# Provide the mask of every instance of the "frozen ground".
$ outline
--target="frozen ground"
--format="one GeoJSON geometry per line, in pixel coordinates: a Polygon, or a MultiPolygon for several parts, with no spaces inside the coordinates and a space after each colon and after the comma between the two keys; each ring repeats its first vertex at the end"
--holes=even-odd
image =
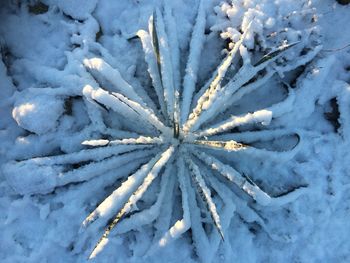
{"type": "MultiPolygon", "coordinates": [[[[182,216],[183,198],[174,179],[170,180],[175,186],[174,196],[165,195],[159,219],[144,226],[125,224],[109,236],[109,241],[93,262],[194,262],[205,261],[210,249],[214,252],[212,262],[350,262],[350,175],[350,26],[350,5],[342,6],[331,0],[280,0],[276,1],[240,0],[241,9],[216,1],[206,1],[205,39],[198,70],[198,83],[203,84],[222,59],[230,39],[236,42],[240,33],[234,29],[251,30],[259,36],[291,26],[299,31],[285,34],[290,43],[300,31],[303,39],[295,48],[307,47],[301,52],[312,52],[322,43],[322,49],[312,61],[303,68],[281,77],[284,83],[292,85],[292,99],[284,101],[287,92],[279,86],[280,82],[274,78],[260,89],[242,98],[240,103],[220,114],[220,120],[232,115],[267,109],[253,116],[260,124],[253,129],[297,131],[302,139],[294,155],[254,156],[235,153],[219,156],[243,173],[248,175],[265,191],[275,197],[288,193],[287,198],[275,199],[272,205],[263,206],[236,191],[232,196],[233,203],[230,212],[225,205],[218,205],[226,240],[221,243],[214,228],[209,248],[195,238],[198,229],[192,217],[191,228],[163,247],[155,250],[154,241],[182,216]],[[317,24],[315,36],[305,37],[305,31],[317,24]],[[275,14],[290,14],[284,21],[275,14]],[[255,17],[257,22],[249,26],[246,21],[255,17]],[[168,226],[162,226],[169,214],[168,226]],[[308,19],[298,19],[300,13],[308,19]],[[281,101],[287,102],[270,107],[281,101]]],[[[108,169],[104,164],[83,170],[85,164],[72,161],[81,158],[75,153],[85,147],[81,142],[106,134],[93,129],[101,126],[99,112],[86,106],[83,95],[97,98],[104,108],[109,103],[105,95],[92,91],[84,86],[93,81],[85,68],[94,67],[91,59],[84,68],[82,61],[96,54],[118,69],[123,77],[135,87],[151,86],[142,46],[135,34],[139,29],[147,30],[148,20],[155,7],[160,7],[160,1],[125,0],[111,1],[70,1],[46,0],[44,5],[38,5],[33,1],[4,1],[0,7],[0,210],[0,262],[85,262],[94,245],[104,231],[97,224],[82,233],[80,224],[122,181],[154,152],[148,150],[129,157],[118,169],[108,169]],[[66,154],[72,163],[70,167],[61,165],[53,156],[66,154]],[[73,177],[57,179],[57,174],[64,174],[73,177]],[[97,171],[103,171],[101,176],[90,178],[97,171]],[[31,158],[47,156],[39,161],[31,158]]],[[[171,1],[177,30],[176,34],[180,49],[180,69],[174,79],[184,76],[191,33],[196,20],[198,1],[171,1]]],[[[122,127],[140,134],[148,129],[129,119],[125,122],[120,116],[105,113],[104,120],[112,127],[122,127]]],[[[142,210],[161,196],[162,181],[156,180],[137,207],[142,210]]],[[[264,148],[289,149],[294,140],[283,136],[272,145],[262,143],[255,146],[264,148]]],[[[262,43],[261,51],[255,47],[255,38],[248,35],[245,44],[251,54],[266,53],[262,43]]],[[[143,99],[155,100],[157,94],[146,89],[143,99]]],[[[291,48],[287,62],[291,64],[298,53],[291,48]]],[[[98,163],[103,153],[90,157],[98,163]]],[[[180,233],[182,225],[169,234],[180,233]]],[[[174,54],[174,43],[170,41],[170,47],[174,54]]],[[[248,125],[237,131],[253,128],[248,125]]],[[[225,139],[237,139],[228,134],[225,139]]],[[[90,141],[90,146],[102,142],[90,141]]],[[[115,132],[113,136],[125,136],[115,132]]],[[[213,200],[221,204],[215,195],[213,200]]],[[[203,168],[204,174],[210,172],[203,168]]]]}

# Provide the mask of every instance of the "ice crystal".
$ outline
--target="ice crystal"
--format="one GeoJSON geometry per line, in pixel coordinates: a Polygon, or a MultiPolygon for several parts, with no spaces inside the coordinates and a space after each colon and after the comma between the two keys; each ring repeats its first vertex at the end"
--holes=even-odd
{"type": "MultiPolygon", "coordinates": [[[[262,207],[289,201],[303,193],[300,189],[282,198],[274,198],[260,188],[249,176],[238,171],[230,161],[233,152],[262,158],[290,158],[296,153],[301,138],[297,131],[290,129],[264,130],[273,120],[292,110],[294,91],[282,76],[312,61],[321,46],[308,47],[314,29],[308,29],[308,35],[288,27],[277,30],[263,30],[258,23],[261,19],[265,19],[266,28],[272,28],[273,18],[260,18],[258,12],[254,15],[250,10],[235,29],[226,26],[235,24],[235,5],[223,4],[217,12],[222,15],[222,24],[212,29],[224,31],[221,36],[230,40],[227,55],[203,86],[199,88],[197,78],[206,35],[206,1],[200,1],[190,43],[187,62],[183,78],[181,78],[180,50],[176,33],[176,24],[170,7],[165,3],[163,11],[156,9],[149,20],[148,31],[140,30],[136,34],[141,41],[152,84],[151,88],[131,85],[123,78],[121,73],[102,58],[109,53],[96,42],[88,44],[91,50],[98,50],[101,56],[93,56],[92,52],[82,62],[88,73],[80,73],[89,79],[89,84],[85,84],[80,94],[73,87],[71,94],[55,89],[46,88],[33,91],[62,98],[66,96],[83,98],[89,115],[90,125],[86,126],[75,139],[89,137],[80,142],[85,148],[79,151],[54,156],[40,157],[9,163],[5,167],[5,174],[16,191],[22,194],[43,194],[51,192],[58,187],[80,182],[85,182],[110,171],[119,172],[124,181],[91,212],[82,223],[80,243],[88,242],[92,247],[88,258],[94,258],[108,242],[109,235],[125,233],[156,221],[157,232],[154,236],[154,242],[145,255],[147,257],[189,230],[198,255],[201,261],[210,262],[224,238],[237,203],[247,201],[236,199],[238,189],[262,207]],[[289,91],[286,99],[269,107],[242,114],[231,113],[234,106],[245,96],[276,79],[289,91]],[[259,142],[272,141],[280,137],[295,138],[295,144],[287,149],[272,150],[259,147],[259,142]],[[148,206],[141,209],[137,207],[153,183],[159,186],[154,199],[144,201],[148,206]],[[177,221],[171,210],[174,206],[172,202],[181,202],[182,218],[177,221]],[[30,178],[23,176],[28,170],[35,171],[30,178]],[[95,244],[89,239],[102,235],[95,244]],[[259,39],[259,46],[253,39],[259,39]],[[180,199],[174,196],[180,192],[180,199]],[[259,130],[248,131],[253,127],[259,130]]],[[[23,105],[19,105],[13,112],[17,116],[23,105]]],[[[32,127],[29,120],[27,130],[43,128],[32,127]]],[[[48,125],[42,133],[48,132],[53,125],[48,125]]],[[[264,228],[264,222],[256,219],[264,228]]],[[[18,122],[24,121],[18,116],[18,122]]],[[[304,12],[303,17],[310,13],[304,12]]]]}

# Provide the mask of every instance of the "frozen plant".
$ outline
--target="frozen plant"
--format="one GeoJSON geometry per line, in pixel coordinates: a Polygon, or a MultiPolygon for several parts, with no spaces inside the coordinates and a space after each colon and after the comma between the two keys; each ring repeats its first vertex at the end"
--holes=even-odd
{"type": "MultiPolygon", "coordinates": [[[[245,194],[260,206],[281,205],[292,200],[302,193],[302,188],[281,197],[273,197],[264,191],[246,174],[239,172],[230,160],[234,156],[246,155],[261,159],[274,158],[282,161],[293,157],[297,152],[301,137],[298,131],[290,128],[266,129],[272,121],[293,110],[294,93],[289,74],[313,60],[322,47],[316,43],[317,31],[315,27],[306,27],[313,19],[313,10],[304,2],[297,13],[291,1],[277,1],[265,1],[235,1],[231,4],[224,3],[215,10],[220,21],[212,30],[221,32],[221,36],[229,40],[228,50],[225,57],[204,85],[199,85],[198,78],[201,54],[205,52],[207,16],[207,2],[200,1],[193,29],[183,79],[180,74],[182,65],[175,21],[171,7],[165,3],[163,10],[156,9],[149,20],[148,31],[141,30],[136,33],[142,43],[148,70],[152,83],[151,87],[133,86],[125,80],[119,70],[111,66],[104,58],[114,59],[98,42],[86,41],[81,52],[86,52],[82,63],[87,71],[80,69],[82,87],[67,89],[28,89],[16,103],[13,114],[18,124],[30,131],[42,136],[55,129],[57,120],[64,112],[62,104],[70,98],[82,98],[89,117],[89,123],[72,140],[79,140],[84,148],[80,151],[10,162],[4,168],[6,179],[19,194],[47,194],[60,187],[91,180],[113,170],[118,174],[113,181],[123,181],[84,219],[76,249],[82,249],[89,243],[89,258],[95,258],[107,244],[109,235],[122,234],[153,223],[156,230],[153,241],[144,256],[148,257],[189,230],[198,258],[204,262],[211,262],[228,228],[235,211],[248,220],[256,221],[264,228],[264,223],[248,205],[246,200],[235,197],[245,194]],[[240,114],[234,113],[238,101],[270,83],[274,88],[277,84],[286,88],[288,93],[285,99],[270,106],[240,114]],[[295,139],[295,144],[286,149],[280,147],[276,150],[266,149],[258,143],[273,141],[279,138],[295,139]],[[51,108],[56,108],[50,122],[40,125],[33,120],[51,108]],[[181,209],[182,217],[177,220],[173,207],[181,209]],[[57,99],[48,105],[50,95],[57,99]],[[41,105],[43,109],[32,106],[36,104],[41,105]],[[153,184],[157,189],[150,190],[153,184]],[[147,197],[149,191],[153,196],[147,197]]],[[[78,76],[68,76],[73,80],[78,76]]]]}

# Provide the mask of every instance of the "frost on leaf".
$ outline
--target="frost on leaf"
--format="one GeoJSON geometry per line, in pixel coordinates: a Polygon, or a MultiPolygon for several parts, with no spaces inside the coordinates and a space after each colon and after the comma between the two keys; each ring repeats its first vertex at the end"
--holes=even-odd
{"type": "MultiPolygon", "coordinates": [[[[31,113],[43,116],[46,109],[42,107],[35,109],[23,102],[18,95],[13,116],[21,127],[46,138],[54,138],[54,132],[84,115],[78,108],[71,105],[80,105],[87,117],[84,121],[77,121],[81,129],[74,131],[71,141],[79,141],[79,151],[60,148],[64,152],[9,162],[3,168],[8,181],[19,194],[48,194],[59,188],[100,178],[110,171],[123,176],[117,178],[118,185],[95,207],[90,207],[81,226],[76,248],[82,250],[91,259],[102,253],[111,236],[127,233],[153,224],[155,231],[152,242],[144,254],[146,258],[186,233],[191,236],[198,258],[204,262],[211,262],[224,238],[234,212],[240,214],[231,197],[238,196],[261,207],[280,203],[277,198],[270,195],[254,179],[255,175],[242,173],[232,160],[243,155],[263,161],[269,158],[281,161],[290,159],[296,154],[301,140],[300,130],[273,126],[274,121],[293,110],[294,94],[290,79],[284,77],[299,67],[311,62],[321,48],[317,41],[317,27],[304,22],[314,12],[310,6],[306,11],[296,4],[301,11],[282,9],[266,0],[252,8],[251,1],[235,1],[231,4],[225,3],[215,9],[219,23],[211,27],[212,33],[219,32],[228,42],[226,55],[209,77],[201,77],[201,57],[208,39],[206,29],[209,23],[206,19],[208,14],[213,15],[207,2],[203,0],[198,5],[198,11],[194,21],[186,65],[180,63],[180,50],[173,10],[167,2],[161,9],[155,9],[149,20],[148,31],[142,29],[136,33],[142,45],[150,79],[150,86],[133,85],[114,64],[115,60],[101,44],[90,40],[84,42],[84,49],[76,49],[75,57],[80,58],[79,77],[71,74],[54,80],[63,87],[33,89],[31,102],[50,97],[59,98],[51,126],[42,131],[31,122],[31,113]],[[270,105],[244,103],[255,98],[254,92],[267,87],[272,93],[282,89],[284,95],[270,105]],[[273,141],[284,138],[295,142],[285,147],[274,146],[273,141]],[[68,85],[62,78],[82,84],[78,88],[68,85]],[[173,212],[174,207],[179,209],[182,217],[178,218],[179,211],[173,212]],[[270,17],[272,11],[280,13],[270,17]]],[[[43,69],[43,73],[51,73],[50,69],[43,69]]],[[[263,226],[264,222],[255,220],[263,226]]]]}

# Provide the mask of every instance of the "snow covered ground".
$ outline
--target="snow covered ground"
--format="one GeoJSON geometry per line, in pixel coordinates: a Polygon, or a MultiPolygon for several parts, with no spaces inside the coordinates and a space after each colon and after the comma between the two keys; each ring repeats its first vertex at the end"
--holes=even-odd
{"type": "MultiPolygon", "coordinates": [[[[90,261],[97,262],[350,262],[350,26],[350,5],[340,5],[332,0],[259,0],[219,1],[175,0],[162,5],[161,1],[127,0],[109,1],[46,0],[42,2],[4,0],[0,7],[0,262],[85,262],[101,236],[105,227],[126,201],[125,211],[131,212],[135,219],[122,221],[98,247],[100,252],[90,261]],[[246,183],[230,192],[218,175],[220,171],[235,174],[207,157],[207,153],[240,171],[235,177],[246,183]],[[149,19],[156,9],[163,10],[167,33],[163,31],[158,12],[154,28],[158,30],[161,70],[157,72],[157,63],[150,47],[155,46],[149,19]],[[209,93],[200,90],[225,57],[234,66],[209,93]],[[143,197],[138,191],[129,204],[123,196],[136,190],[135,186],[143,175],[153,182],[143,197]],[[129,177],[142,164],[156,156],[151,173],[141,172],[129,177]],[[196,196],[191,187],[190,178],[177,176],[185,172],[195,174],[192,178],[202,192],[196,196]],[[176,152],[184,142],[202,147],[203,152],[191,149],[176,152]],[[258,149],[226,143],[223,147],[222,140],[247,142],[258,149]],[[168,136],[168,125],[180,122],[179,131],[168,136]],[[163,168],[175,153],[176,168],[163,168]],[[228,85],[240,68],[247,69],[233,84],[228,85]],[[284,52],[275,57],[264,56],[278,47],[284,52]],[[264,67],[263,72],[247,77],[254,70],[251,65],[264,67]],[[155,128],[162,136],[135,138],[140,134],[149,136],[155,128]],[[162,83],[168,83],[163,100],[159,99],[162,83]],[[179,105],[170,93],[178,89],[180,93],[179,105]],[[155,152],[165,145],[171,147],[161,155],[155,152]],[[254,88],[253,84],[265,77],[267,82],[254,88]],[[125,96],[113,97],[111,92],[118,90],[125,96]],[[133,120],[131,110],[144,117],[133,120]],[[236,45],[239,55],[229,58],[236,45]],[[241,117],[223,123],[233,115],[241,117]],[[113,192],[113,201],[105,198],[113,192]],[[177,106],[182,110],[177,118],[177,106]],[[122,154],[112,157],[112,151],[122,154]],[[149,211],[138,216],[137,211],[149,211]],[[255,184],[244,178],[248,175],[255,184]],[[128,177],[128,183],[119,187],[128,177]],[[154,147],[142,146],[146,142],[154,147]],[[153,210],[146,210],[154,203],[153,210]],[[274,198],[266,198],[265,192],[274,198]],[[194,212],[200,206],[201,213],[194,212]],[[222,242],[219,234],[225,235],[222,242]]],[[[217,73],[225,75],[225,62],[217,73]]]]}

